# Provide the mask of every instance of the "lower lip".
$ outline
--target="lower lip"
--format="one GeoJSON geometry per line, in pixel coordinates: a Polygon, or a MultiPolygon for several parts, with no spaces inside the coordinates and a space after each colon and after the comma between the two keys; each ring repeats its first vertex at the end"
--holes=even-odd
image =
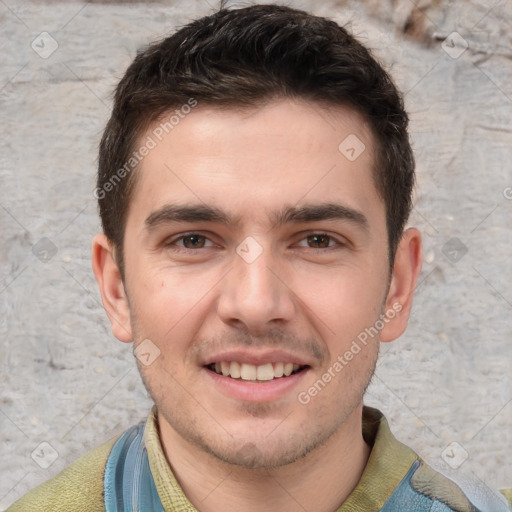
{"type": "Polygon", "coordinates": [[[309,368],[303,370],[287,377],[276,378],[272,380],[258,383],[234,379],[216,373],[203,367],[203,369],[208,375],[223,394],[236,399],[254,402],[268,402],[276,400],[290,393],[293,388],[299,383],[308,372],[309,368]]]}

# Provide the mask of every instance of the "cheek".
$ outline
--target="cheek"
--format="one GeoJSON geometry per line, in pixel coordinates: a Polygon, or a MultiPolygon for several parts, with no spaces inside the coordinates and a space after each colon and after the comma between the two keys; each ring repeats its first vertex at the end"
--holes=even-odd
{"type": "Polygon", "coordinates": [[[178,268],[154,269],[144,272],[141,266],[141,270],[130,288],[131,309],[140,334],[149,337],[153,336],[156,340],[179,339],[183,336],[190,339],[200,324],[200,319],[204,314],[209,302],[209,292],[213,289],[218,279],[200,272],[191,273],[178,268]]]}
{"type": "Polygon", "coordinates": [[[371,277],[372,273],[352,267],[312,274],[307,286],[297,281],[297,295],[304,304],[303,310],[318,327],[325,341],[331,340],[330,345],[340,345],[340,349],[377,320],[380,312],[385,290],[385,285],[381,276],[375,279],[371,277]]]}

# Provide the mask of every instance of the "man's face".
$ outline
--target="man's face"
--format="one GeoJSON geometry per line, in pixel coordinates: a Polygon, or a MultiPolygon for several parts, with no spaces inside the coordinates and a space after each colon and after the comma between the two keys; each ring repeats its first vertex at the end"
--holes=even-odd
{"type": "MultiPolygon", "coordinates": [[[[158,408],[161,431],[173,434],[229,463],[258,467],[278,466],[292,462],[327,440],[351,415],[360,414],[362,396],[376,364],[379,336],[374,336],[348,361],[344,356],[360,333],[375,325],[384,309],[388,284],[387,238],[384,205],[378,194],[371,173],[374,144],[368,127],[358,115],[346,108],[323,109],[314,104],[287,100],[248,110],[196,108],[171,131],[144,159],[127,217],[124,252],[131,327],[135,347],[148,338],[161,352],[151,365],[138,363],[143,380],[158,408]],[[355,135],[367,148],[353,162],[337,147],[350,135],[355,135]],[[329,370],[331,378],[316,394],[306,393],[329,370]],[[299,372],[278,377],[292,365],[299,372]]],[[[153,125],[141,140],[155,130],[153,125]]]]}

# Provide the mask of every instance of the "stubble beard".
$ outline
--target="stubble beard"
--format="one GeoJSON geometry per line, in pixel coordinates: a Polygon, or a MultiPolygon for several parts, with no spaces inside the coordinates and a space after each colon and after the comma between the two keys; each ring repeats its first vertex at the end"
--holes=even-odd
{"type": "MultiPolygon", "coordinates": [[[[205,408],[196,400],[195,415],[184,414],[177,400],[167,399],[174,394],[161,386],[150,384],[144,365],[137,361],[138,369],[145,388],[157,407],[158,412],[179,437],[191,446],[212,457],[218,462],[248,469],[270,470],[279,468],[298,461],[326,443],[341,428],[348,418],[361,403],[375,371],[378,353],[378,348],[372,356],[371,364],[366,366],[367,372],[365,379],[358,384],[359,391],[352,390],[351,398],[341,408],[339,404],[331,404],[331,409],[337,410],[339,414],[335,416],[326,407],[318,413],[307,414],[304,423],[292,429],[283,437],[286,422],[294,416],[293,412],[272,432],[266,436],[258,437],[258,433],[253,430],[250,438],[236,438],[209,414],[205,408]],[[311,417],[315,423],[311,424],[311,417]]],[[[240,408],[240,414],[260,419],[276,415],[278,410],[276,404],[252,403],[243,403],[240,408]]],[[[169,382],[174,378],[168,370],[162,369],[163,375],[162,380],[169,382]]],[[[175,389],[182,387],[178,382],[175,389]]]]}

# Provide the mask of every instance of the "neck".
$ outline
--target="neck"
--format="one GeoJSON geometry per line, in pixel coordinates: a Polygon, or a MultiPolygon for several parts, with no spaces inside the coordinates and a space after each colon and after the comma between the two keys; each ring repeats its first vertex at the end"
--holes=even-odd
{"type": "Polygon", "coordinates": [[[323,444],[298,461],[279,468],[265,469],[250,469],[225,463],[185,441],[160,417],[160,435],[164,452],[176,478],[190,502],[201,512],[212,512],[220,510],[231,512],[242,510],[249,512],[261,512],[273,509],[288,512],[300,510],[314,510],[318,512],[334,512],[339,508],[359,482],[372,449],[362,439],[362,403],[351,414],[335,434],[323,444]]]}

